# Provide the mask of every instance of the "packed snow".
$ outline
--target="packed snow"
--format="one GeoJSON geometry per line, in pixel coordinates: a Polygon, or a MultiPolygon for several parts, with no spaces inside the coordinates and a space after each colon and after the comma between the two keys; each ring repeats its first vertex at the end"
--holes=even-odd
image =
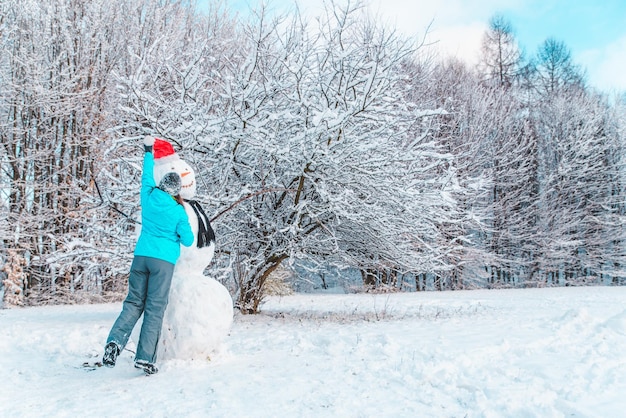
{"type": "Polygon", "coordinates": [[[563,288],[379,294],[302,294],[267,298],[260,315],[237,315],[219,350],[205,359],[160,361],[160,373],[149,377],[133,367],[131,351],[123,351],[115,368],[85,369],[81,364],[99,362],[107,334],[121,307],[120,303],[96,305],[38,307],[0,310],[0,417],[44,416],[157,417],[620,417],[626,412],[626,287],[563,288]]]}

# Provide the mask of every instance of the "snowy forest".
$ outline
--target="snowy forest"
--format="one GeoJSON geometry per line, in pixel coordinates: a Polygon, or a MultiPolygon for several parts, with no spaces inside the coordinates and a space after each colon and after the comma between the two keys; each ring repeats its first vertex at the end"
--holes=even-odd
{"type": "Polygon", "coordinates": [[[167,138],[196,171],[198,198],[209,214],[217,237],[216,257],[206,272],[226,285],[241,312],[255,313],[273,277],[304,275],[323,286],[327,271],[356,271],[361,291],[410,291],[518,287],[626,284],[626,97],[597,91],[586,84],[585,71],[574,62],[564,41],[547,38],[537,51],[521,51],[510,23],[498,15],[490,19],[477,66],[437,54],[437,45],[405,36],[376,20],[362,3],[330,0],[317,19],[308,19],[296,10],[280,17],[261,6],[244,18],[220,0],[201,10],[191,1],[148,0],[3,0],[0,4],[0,262],[4,306],[114,301],[123,297],[137,234],[143,136],[167,138]]]}

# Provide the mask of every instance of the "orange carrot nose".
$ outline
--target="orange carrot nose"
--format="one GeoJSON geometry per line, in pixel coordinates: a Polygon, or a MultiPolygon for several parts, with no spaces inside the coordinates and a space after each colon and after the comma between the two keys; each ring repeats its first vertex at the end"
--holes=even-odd
{"type": "Polygon", "coordinates": [[[190,174],[192,172],[189,171],[181,173],[181,177],[184,177],[190,174]]]}

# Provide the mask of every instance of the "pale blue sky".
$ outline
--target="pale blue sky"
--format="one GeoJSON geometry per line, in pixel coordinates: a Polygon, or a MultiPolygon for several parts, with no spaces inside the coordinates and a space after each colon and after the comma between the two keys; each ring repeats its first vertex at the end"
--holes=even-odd
{"type": "MultiPolygon", "coordinates": [[[[528,55],[534,55],[541,44],[549,37],[562,41],[570,48],[574,61],[586,69],[589,85],[607,91],[626,91],[626,0],[366,0],[372,14],[395,26],[405,34],[421,36],[431,22],[428,40],[438,42],[436,47],[440,53],[455,55],[471,63],[477,60],[482,36],[486,30],[490,17],[497,13],[506,17],[511,23],[520,45],[528,55]]],[[[289,12],[297,1],[305,14],[313,16],[319,14],[324,0],[266,0],[267,4],[278,12],[289,12]]],[[[259,4],[259,0],[230,0],[231,7],[244,12],[259,4]]],[[[334,0],[340,5],[346,0],[334,0]]]]}

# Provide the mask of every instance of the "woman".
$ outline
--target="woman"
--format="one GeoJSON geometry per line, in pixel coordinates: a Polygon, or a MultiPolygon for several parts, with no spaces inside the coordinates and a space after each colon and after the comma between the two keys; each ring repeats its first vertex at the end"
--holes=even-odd
{"type": "Polygon", "coordinates": [[[141,193],[142,219],[142,229],[135,250],[130,273],[128,294],[123,304],[123,309],[113,326],[108,336],[102,363],[108,367],[114,367],[119,354],[125,346],[136,323],[143,313],[144,317],[135,359],[135,367],[141,369],[147,374],[155,374],[158,370],[155,365],[157,346],[175,264],[180,254],[180,244],[190,246],[194,240],[192,231],[180,197],[181,181],[180,176],[173,172],[166,174],[157,188],[153,177],[154,161],[152,150],[155,138],[147,136],[144,140],[144,153],[141,193]]]}

